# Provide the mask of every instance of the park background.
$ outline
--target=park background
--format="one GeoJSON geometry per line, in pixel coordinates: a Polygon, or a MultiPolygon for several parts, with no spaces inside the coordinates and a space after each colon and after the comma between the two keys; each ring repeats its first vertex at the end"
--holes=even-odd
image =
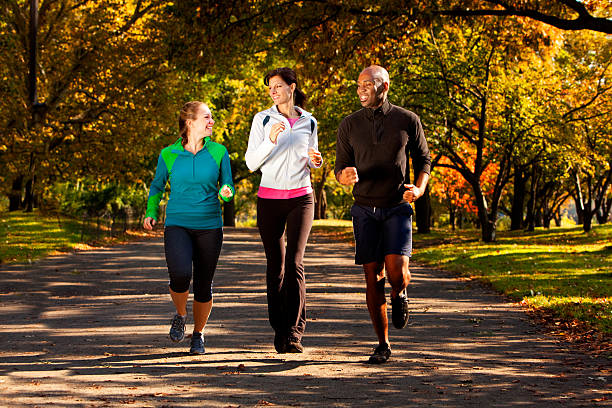
{"type": "Polygon", "coordinates": [[[581,326],[581,335],[608,336],[612,330],[611,278],[612,146],[612,20],[612,5],[606,1],[376,1],[181,1],[129,1],[7,0],[0,2],[0,235],[2,263],[29,262],[59,249],[84,248],[143,235],[138,230],[145,212],[148,190],[160,150],[177,139],[177,110],[189,99],[208,102],[216,121],[213,139],[229,149],[237,199],[224,205],[224,225],[254,226],[258,174],[247,171],[244,159],[253,114],[271,105],[262,76],[273,67],[288,66],[296,70],[308,99],[305,108],[318,119],[319,146],[326,164],[312,174],[316,203],[316,229],[350,241],[350,223],[332,220],[350,220],[351,190],[337,184],[333,172],[337,126],[343,117],[360,108],[356,93],[356,77],[365,66],[375,63],[387,67],[391,78],[390,101],[420,115],[434,160],[427,194],[416,202],[417,260],[484,279],[502,292],[548,314],[567,331],[581,326]]]}

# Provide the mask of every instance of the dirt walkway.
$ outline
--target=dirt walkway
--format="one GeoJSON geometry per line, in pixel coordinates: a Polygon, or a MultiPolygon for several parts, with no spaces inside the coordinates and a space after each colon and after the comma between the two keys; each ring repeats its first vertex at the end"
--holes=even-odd
{"type": "Polygon", "coordinates": [[[529,320],[520,309],[478,285],[432,269],[412,267],[411,324],[403,330],[391,329],[392,359],[383,367],[364,364],[375,342],[365,303],[364,286],[361,269],[353,264],[352,247],[313,236],[307,250],[308,325],[304,343],[308,351],[301,355],[276,355],[272,346],[272,332],[268,324],[264,283],[265,257],[255,229],[226,229],[223,250],[215,282],[215,305],[206,333],[207,355],[188,356],[188,342],[173,345],[166,336],[173,311],[166,290],[167,277],[161,238],[107,249],[51,258],[29,265],[4,266],[0,271],[0,406],[185,406],[242,407],[265,406],[299,406],[532,407],[611,407],[610,360],[590,357],[542,333],[529,320]]]}

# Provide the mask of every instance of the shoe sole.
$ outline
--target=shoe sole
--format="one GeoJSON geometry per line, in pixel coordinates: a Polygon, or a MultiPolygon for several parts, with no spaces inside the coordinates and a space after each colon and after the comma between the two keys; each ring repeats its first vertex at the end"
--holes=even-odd
{"type": "Polygon", "coordinates": [[[376,365],[384,364],[388,362],[388,359],[384,360],[377,360],[369,359],[367,364],[376,365]]]}
{"type": "Polygon", "coordinates": [[[406,327],[408,323],[409,319],[408,316],[403,323],[404,324],[399,325],[394,322],[393,321],[393,326],[397,329],[402,329],[406,327]]]}
{"type": "Polygon", "coordinates": [[[369,361],[368,359],[368,364],[382,364],[386,363],[389,359],[390,357],[390,353],[389,356],[386,357],[381,355],[374,355],[370,356],[369,361]]]}

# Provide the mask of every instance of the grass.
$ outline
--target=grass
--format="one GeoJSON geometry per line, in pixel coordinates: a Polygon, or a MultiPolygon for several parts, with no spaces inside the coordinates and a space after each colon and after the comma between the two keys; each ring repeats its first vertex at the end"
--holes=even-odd
{"type": "Polygon", "coordinates": [[[415,234],[415,260],[447,270],[476,278],[489,283],[498,291],[534,309],[544,310],[561,319],[585,323],[609,336],[612,332],[612,225],[596,225],[590,233],[585,234],[580,226],[546,230],[540,229],[530,233],[518,231],[500,233],[495,243],[484,243],[475,238],[480,231],[464,231],[453,233],[436,230],[429,238],[415,234]]]}
{"type": "MultiPolygon", "coordinates": [[[[545,229],[538,229],[534,232],[516,231],[499,232],[495,243],[484,243],[479,240],[480,230],[460,230],[453,232],[446,230],[435,230],[428,234],[414,234],[414,261],[472,277],[488,283],[498,291],[534,310],[547,312],[555,319],[561,319],[567,322],[585,324],[608,337],[612,332],[612,225],[595,225],[590,233],[585,234],[580,226],[545,229]]],[[[348,241],[352,240],[351,221],[324,220],[315,222],[313,230],[348,241]]]]}
{"type": "Polygon", "coordinates": [[[82,242],[81,235],[82,226],[79,221],[71,218],[46,215],[36,212],[27,213],[20,211],[0,213],[0,263],[30,262],[43,257],[77,249],[86,249],[98,246],[115,244],[133,238],[142,236],[142,234],[132,231],[121,237],[108,237],[108,231],[101,230],[97,237],[95,233],[95,220],[86,224],[82,242]]]}

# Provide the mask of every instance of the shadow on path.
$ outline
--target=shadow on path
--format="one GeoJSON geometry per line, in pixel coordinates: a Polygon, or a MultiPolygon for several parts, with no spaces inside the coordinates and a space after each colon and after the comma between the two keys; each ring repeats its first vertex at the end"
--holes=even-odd
{"type": "Polygon", "coordinates": [[[314,235],[306,251],[308,325],[304,343],[308,351],[300,355],[277,355],[271,345],[273,334],[268,324],[265,291],[265,259],[256,229],[226,229],[224,246],[215,280],[215,306],[206,330],[206,356],[188,356],[188,341],[173,345],[166,336],[173,311],[167,292],[167,275],[160,238],[116,247],[49,258],[33,264],[7,266],[0,268],[0,405],[5,406],[183,406],[315,406],[554,407],[593,407],[610,405],[609,360],[588,356],[540,332],[519,308],[471,281],[457,279],[441,271],[413,266],[410,290],[411,323],[403,330],[390,329],[393,354],[388,364],[379,367],[364,364],[376,342],[365,304],[364,286],[361,268],[353,263],[352,247],[314,235]]]}

